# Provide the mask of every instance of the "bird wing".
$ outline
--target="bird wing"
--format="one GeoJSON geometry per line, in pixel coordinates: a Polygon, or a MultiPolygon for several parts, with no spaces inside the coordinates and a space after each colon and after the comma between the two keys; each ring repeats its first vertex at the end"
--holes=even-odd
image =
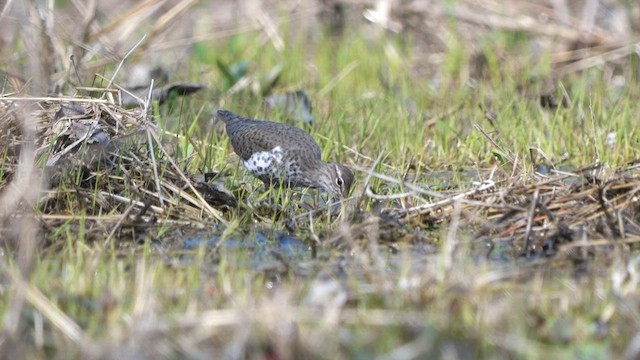
{"type": "Polygon", "coordinates": [[[244,160],[249,159],[253,153],[264,151],[269,151],[280,145],[287,152],[300,152],[308,154],[314,160],[321,158],[321,152],[319,147],[310,135],[304,131],[298,128],[268,121],[259,121],[252,120],[235,123],[227,123],[227,130],[235,152],[244,160]]]}

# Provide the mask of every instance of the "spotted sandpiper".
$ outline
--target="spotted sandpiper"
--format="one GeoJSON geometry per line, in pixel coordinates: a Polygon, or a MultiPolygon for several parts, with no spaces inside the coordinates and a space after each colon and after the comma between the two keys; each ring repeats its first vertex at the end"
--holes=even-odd
{"type": "Polygon", "coordinates": [[[226,110],[217,110],[217,117],[225,123],[227,134],[234,150],[243,161],[245,168],[268,187],[280,182],[289,187],[304,187],[320,189],[344,198],[348,196],[354,178],[352,172],[342,164],[334,163],[326,163],[322,160],[319,146],[308,133],[294,126],[276,122],[255,120],[241,117],[226,110]]]}

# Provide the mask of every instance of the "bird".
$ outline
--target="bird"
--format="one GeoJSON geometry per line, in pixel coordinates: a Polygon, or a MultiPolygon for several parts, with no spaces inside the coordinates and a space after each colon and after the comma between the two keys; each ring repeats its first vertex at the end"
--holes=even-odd
{"type": "Polygon", "coordinates": [[[299,128],[286,124],[263,120],[257,120],[241,117],[227,110],[217,110],[216,117],[225,123],[226,132],[234,151],[242,160],[247,171],[264,183],[266,188],[281,183],[288,187],[300,187],[324,190],[332,195],[347,198],[354,180],[354,176],[350,169],[340,163],[327,163],[322,160],[320,148],[310,134],[299,128]]]}

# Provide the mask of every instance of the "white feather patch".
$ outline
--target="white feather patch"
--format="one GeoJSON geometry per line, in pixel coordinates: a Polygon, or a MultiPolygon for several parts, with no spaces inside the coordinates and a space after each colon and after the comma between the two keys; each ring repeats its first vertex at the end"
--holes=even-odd
{"type": "Polygon", "coordinates": [[[269,151],[257,152],[252,155],[248,160],[244,161],[245,168],[254,176],[259,177],[267,175],[268,176],[276,175],[280,170],[282,164],[283,156],[282,148],[278,146],[269,151]]]}

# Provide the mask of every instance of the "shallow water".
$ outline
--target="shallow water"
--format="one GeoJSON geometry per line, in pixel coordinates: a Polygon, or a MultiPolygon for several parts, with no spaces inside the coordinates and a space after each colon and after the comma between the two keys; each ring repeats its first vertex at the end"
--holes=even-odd
{"type": "Polygon", "coordinates": [[[192,235],[183,240],[178,250],[197,250],[201,248],[212,251],[216,250],[224,253],[233,252],[241,252],[247,257],[248,262],[243,265],[251,267],[260,267],[275,262],[279,262],[279,259],[294,260],[299,260],[311,258],[311,250],[310,246],[301,241],[297,236],[284,233],[269,234],[269,229],[259,229],[245,235],[236,235],[222,240],[218,234],[210,234],[205,233],[192,235]]]}

